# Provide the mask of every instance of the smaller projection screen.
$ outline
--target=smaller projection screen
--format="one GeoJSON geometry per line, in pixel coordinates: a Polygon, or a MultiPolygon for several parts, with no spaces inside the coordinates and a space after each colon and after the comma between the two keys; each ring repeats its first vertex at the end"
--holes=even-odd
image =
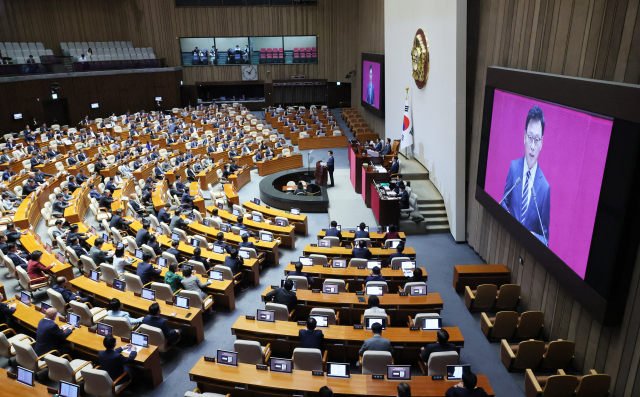
{"type": "Polygon", "coordinates": [[[384,55],[380,54],[362,53],[362,72],[361,85],[362,89],[361,98],[361,105],[368,110],[382,118],[384,117],[384,55]]]}

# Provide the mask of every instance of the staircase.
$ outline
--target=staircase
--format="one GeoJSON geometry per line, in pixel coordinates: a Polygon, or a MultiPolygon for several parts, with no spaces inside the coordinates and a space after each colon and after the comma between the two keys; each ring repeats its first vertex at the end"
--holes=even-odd
{"type": "Polygon", "coordinates": [[[74,71],[73,68],[72,58],[70,57],[62,57],[63,64],[65,69],[67,73],[71,73],[74,71]]]}
{"type": "Polygon", "coordinates": [[[422,199],[418,198],[418,211],[425,220],[426,234],[446,233],[450,233],[448,219],[443,199],[422,199]]]}

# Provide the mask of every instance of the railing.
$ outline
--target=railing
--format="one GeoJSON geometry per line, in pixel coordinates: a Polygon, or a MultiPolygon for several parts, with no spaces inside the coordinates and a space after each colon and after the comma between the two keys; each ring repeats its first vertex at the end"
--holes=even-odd
{"type": "MultiPolygon", "coordinates": [[[[72,61],[74,57],[62,56],[40,56],[41,63],[13,64],[0,64],[0,77],[16,75],[48,74],[55,73],[63,73],[68,72],[63,66],[65,58],[72,61]]],[[[72,62],[73,72],[86,72],[108,70],[151,68],[159,68],[166,67],[166,59],[160,59],[124,60],[97,61],[77,62],[72,62]]]]}
{"type": "Polygon", "coordinates": [[[84,72],[91,71],[110,70],[127,69],[150,68],[160,68],[166,66],[166,59],[162,58],[160,59],[125,60],[92,61],[80,62],[73,62],[73,68],[74,72],[84,72]]]}

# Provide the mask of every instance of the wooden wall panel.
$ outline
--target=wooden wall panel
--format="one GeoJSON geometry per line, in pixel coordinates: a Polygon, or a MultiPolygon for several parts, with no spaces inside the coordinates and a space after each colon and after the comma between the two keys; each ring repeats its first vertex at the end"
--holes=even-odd
{"type": "Polygon", "coordinates": [[[512,270],[512,281],[522,286],[522,305],[527,310],[543,310],[545,315],[545,337],[552,339],[570,339],[576,342],[575,367],[585,373],[592,369],[612,375],[612,396],[631,396],[640,394],[640,255],[636,263],[623,323],[617,327],[602,327],[509,234],[475,199],[477,167],[486,71],[487,66],[499,66],[588,78],[602,79],[634,84],[640,83],[640,0],[482,0],[469,6],[469,26],[474,27],[478,42],[476,48],[468,52],[468,88],[467,93],[469,134],[467,217],[468,242],[487,262],[504,264],[512,270]]]}

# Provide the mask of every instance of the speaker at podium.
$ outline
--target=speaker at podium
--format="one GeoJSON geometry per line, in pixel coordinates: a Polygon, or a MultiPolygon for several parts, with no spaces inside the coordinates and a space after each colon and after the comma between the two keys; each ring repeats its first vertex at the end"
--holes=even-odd
{"type": "Polygon", "coordinates": [[[326,188],[327,186],[327,180],[328,174],[327,167],[323,165],[323,161],[319,161],[316,163],[315,176],[315,184],[326,188]]]}

